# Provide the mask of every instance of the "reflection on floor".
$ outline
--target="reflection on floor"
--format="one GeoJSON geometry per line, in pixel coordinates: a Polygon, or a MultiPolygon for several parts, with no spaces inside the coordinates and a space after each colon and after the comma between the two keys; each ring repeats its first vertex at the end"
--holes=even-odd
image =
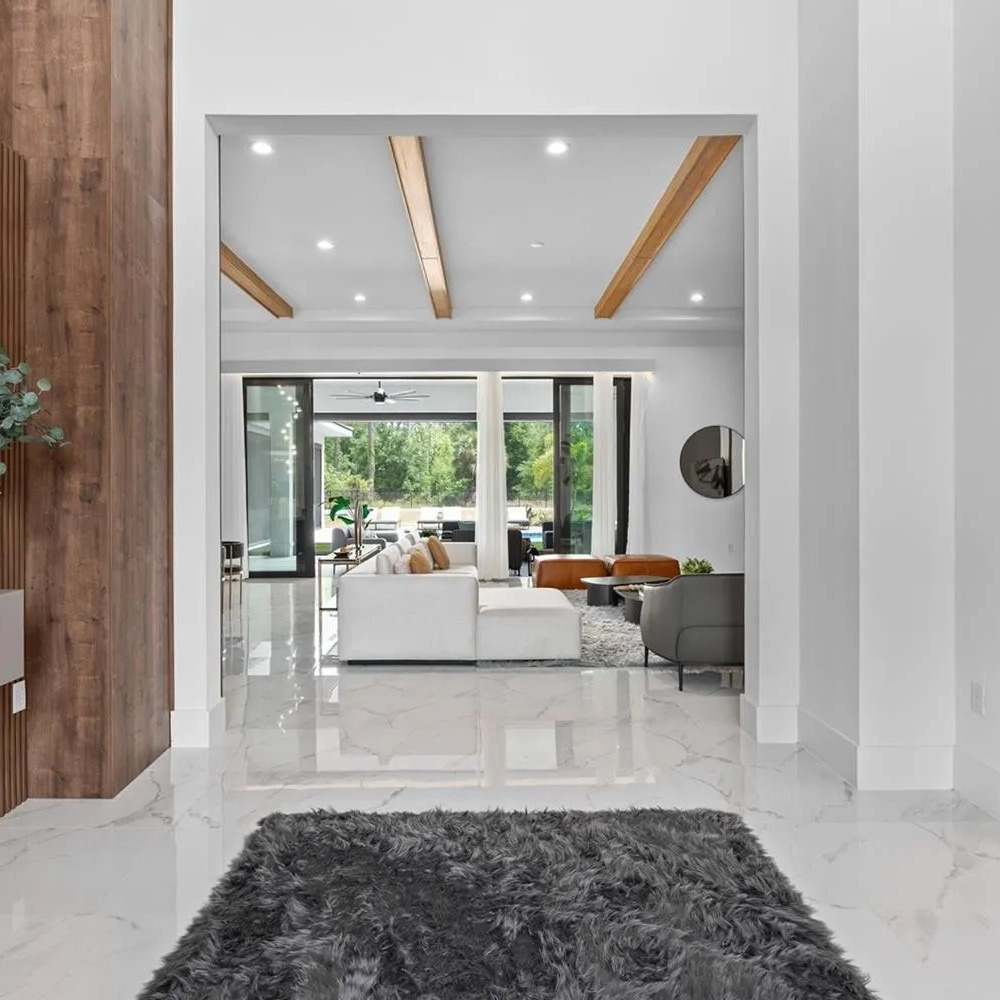
{"type": "Polygon", "coordinates": [[[339,809],[627,808],[633,805],[724,808],[741,813],[887,1000],[992,995],[1000,973],[1000,823],[948,794],[857,794],[807,754],[793,747],[760,747],[737,732],[738,697],[710,674],[692,677],[680,694],[674,671],[549,669],[340,668],[335,658],[336,616],[317,626],[312,582],[254,583],[245,589],[246,607],[228,623],[225,685],[229,728],[225,744],[211,751],[175,751],[163,757],[113,802],[29,802],[0,823],[0,998],[26,1000],[132,996],[193,915],[256,821],[274,810],[339,809]]]}

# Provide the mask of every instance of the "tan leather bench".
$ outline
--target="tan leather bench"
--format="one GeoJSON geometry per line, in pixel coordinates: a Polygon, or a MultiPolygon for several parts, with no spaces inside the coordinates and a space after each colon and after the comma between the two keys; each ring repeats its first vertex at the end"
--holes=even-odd
{"type": "Polygon", "coordinates": [[[631,554],[604,557],[604,562],[609,576],[660,576],[670,579],[681,575],[681,568],[678,560],[673,557],[662,555],[650,555],[631,554]]]}
{"type": "Polygon", "coordinates": [[[570,554],[554,554],[552,555],[541,555],[536,558],[533,565],[533,578],[535,586],[564,590],[571,589],[585,589],[585,585],[581,582],[582,578],[607,575],[607,570],[603,559],[595,556],[570,554]]]}

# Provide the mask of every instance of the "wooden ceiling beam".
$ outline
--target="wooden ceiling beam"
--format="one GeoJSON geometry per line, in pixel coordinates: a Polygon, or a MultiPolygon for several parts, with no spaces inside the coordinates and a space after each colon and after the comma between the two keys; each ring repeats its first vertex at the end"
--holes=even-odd
{"type": "Polygon", "coordinates": [[[417,251],[419,261],[436,318],[452,318],[452,308],[434,215],[421,138],[417,136],[390,136],[388,141],[396,173],[417,251]]]}
{"type": "Polygon", "coordinates": [[[265,309],[277,318],[292,318],[294,314],[293,307],[231,249],[224,243],[220,243],[220,265],[222,273],[232,281],[265,309]]]}
{"type": "Polygon", "coordinates": [[[740,137],[735,135],[698,137],[697,138],[595,307],[594,318],[611,318],[631,292],[738,142],[740,137]]]}

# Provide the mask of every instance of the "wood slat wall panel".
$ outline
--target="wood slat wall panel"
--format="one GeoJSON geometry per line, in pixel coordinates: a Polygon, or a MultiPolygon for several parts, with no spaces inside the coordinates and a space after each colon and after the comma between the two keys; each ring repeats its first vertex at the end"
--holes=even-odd
{"type": "Polygon", "coordinates": [[[27,755],[27,713],[23,711],[14,716],[12,710],[13,684],[0,686],[0,817],[27,800],[27,769],[23,764],[27,755]]]}
{"type": "Polygon", "coordinates": [[[54,420],[65,427],[71,446],[52,455],[39,448],[25,449],[31,503],[26,514],[26,673],[29,706],[29,791],[33,796],[112,797],[169,745],[170,603],[170,338],[169,0],[16,0],[0,0],[0,31],[9,7],[12,73],[0,69],[0,129],[8,121],[12,145],[27,158],[27,335],[23,354],[55,383],[51,401],[54,420]]]}
{"type": "MultiPolygon", "coordinates": [[[[23,360],[25,346],[25,245],[26,176],[25,161],[6,144],[0,143],[0,344],[15,361],[23,360]]],[[[12,449],[2,453],[9,470],[0,482],[0,589],[23,589],[25,585],[25,457],[22,449],[12,449]]],[[[28,765],[25,713],[11,717],[11,684],[0,688],[0,816],[20,803],[26,798],[28,765]]]]}
{"type": "Polygon", "coordinates": [[[0,686],[0,817],[27,800],[28,777],[26,764],[27,756],[27,712],[23,711],[14,716],[12,710],[13,684],[0,686]]]}

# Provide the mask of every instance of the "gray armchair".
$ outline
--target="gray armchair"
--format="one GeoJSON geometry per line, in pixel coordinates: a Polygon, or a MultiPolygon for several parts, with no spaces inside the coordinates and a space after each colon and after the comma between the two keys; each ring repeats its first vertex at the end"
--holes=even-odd
{"type": "Polygon", "coordinates": [[[647,667],[650,651],[678,665],[679,687],[683,691],[684,665],[729,667],[744,665],[744,574],[708,574],[681,576],[661,585],[646,585],[640,623],[647,667]]]}

